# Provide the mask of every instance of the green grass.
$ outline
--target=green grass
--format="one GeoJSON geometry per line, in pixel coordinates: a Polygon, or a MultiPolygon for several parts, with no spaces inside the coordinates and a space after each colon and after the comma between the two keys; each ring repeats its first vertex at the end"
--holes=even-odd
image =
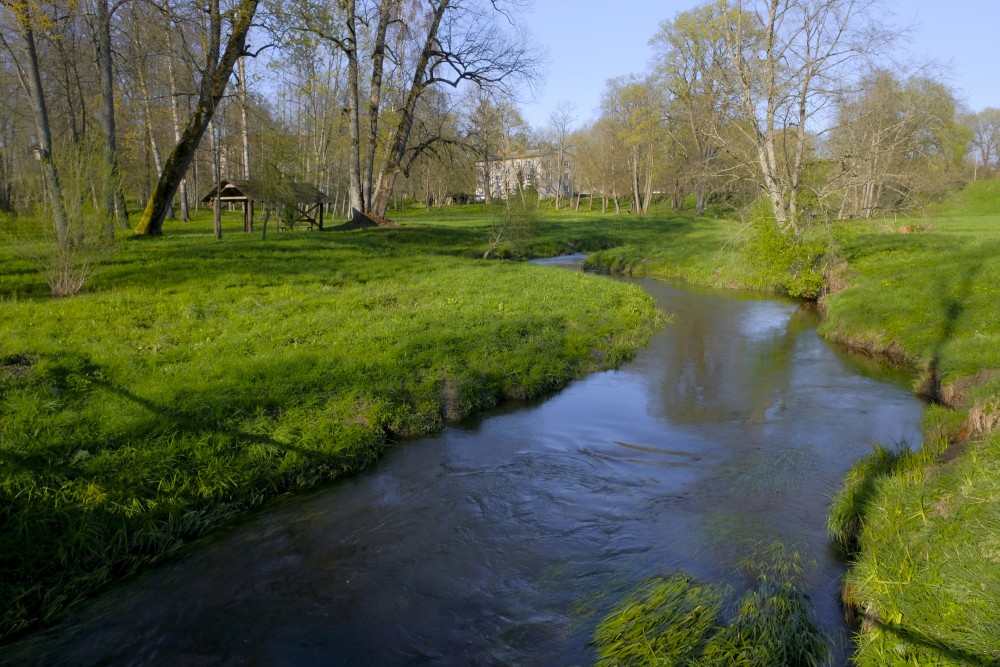
{"type": "Polygon", "coordinates": [[[619,365],[645,342],[659,315],[640,288],[579,273],[522,264],[468,260],[485,241],[475,228],[428,225],[343,233],[300,232],[271,235],[266,242],[235,232],[233,217],[221,242],[213,239],[207,221],[169,225],[165,239],[122,241],[116,254],[96,271],[83,295],[53,301],[42,278],[8,245],[2,258],[0,357],[0,634],[8,635],[50,619],[84,595],[171,554],[202,532],[277,495],[352,473],[376,461],[388,440],[426,433],[504,401],[540,396],[591,370],[619,365]]]}
{"type": "Polygon", "coordinates": [[[857,608],[862,629],[854,664],[873,667],[913,665],[1000,665],[1000,551],[1000,437],[994,436],[983,442],[969,444],[964,454],[949,464],[902,465],[891,473],[868,479],[872,492],[864,509],[854,562],[845,584],[847,601],[857,608]]]}
{"type": "Polygon", "coordinates": [[[855,347],[881,350],[899,348],[912,365],[926,373],[921,382],[934,381],[946,386],[985,369],[1000,368],[1000,309],[994,307],[1000,297],[1000,216],[971,219],[935,218],[932,231],[913,234],[881,233],[870,226],[855,225],[844,229],[840,236],[840,249],[850,268],[849,287],[826,302],[827,318],[820,330],[825,336],[855,347]]]}
{"type": "MultiPolygon", "coordinates": [[[[54,301],[31,262],[7,243],[0,251],[0,436],[2,451],[0,549],[2,633],[10,633],[51,617],[81,596],[179,549],[190,539],[275,495],[348,474],[376,460],[388,439],[423,433],[506,400],[541,395],[592,369],[619,364],[645,339],[655,318],[651,302],[636,288],[584,275],[512,263],[478,261],[489,242],[490,213],[481,206],[389,213],[401,228],[343,233],[272,233],[267,242],[240,234],[236,217],[228,219],[225,238],[215,242],[206,221],[169,225],[167,239],[123,242],[77,298],[54,301]]],[[[1000,181],[972,183],[927,218],[816,226],[807,241],[825,243],[829,253],[812,268],[826,271],[831,291],[823,297],[825,337],[877,354],[887,353],[923,374],[916,385],[952,406],[929,409],[920,452],[882,451],[853,471],[831,514],[831,534],[853,561],[846,591],[864,622],[858,665],[997,664],[1000,503],[1000,443],[994,429],[1000,421],[1000,181]]],[[[789,291],[772,262],[751,252],[747,224],[655,210],[648,218],[543,210],[525,237],[513,240],[494,254],[512,259],[584,251],[595,269],[731,288],[789,291]]],[[[779,587],[752,588],[745,616],[730,598],[711,617],[712,637],[742,626],[748,632],[798,608],[793,594],[779,587]]],[[[645,605],[635,627],[665,628],[658,600],[690,600],[691,580],[675,590],[646,591],[623,605],[645,605]]]]}
{"type": "Polygon", "coordinates": [[[857,612],[860,631],[855,664],[873,667],[915,665],[1000,665],[1000,436],[1000,312],[997,307],[1000,288],[1000,181],[981,181],[951,195],[931,216],[912,226],[918,233],[899,234],[896,222],[847,225],[838,231],[839,250],[847,264],[840,277],[847,287],[826,300],[827,318],[820,331],[828,337],[877,353],[891,351],[921,374],[914,387],[944,403],[930,407],[925,417],[923,447],[917,452],[880,449],[853,469],[831,507],[829,533],[852,562],[845,584],[845,601],[857,612]]]}
{"type": "Polygon", "coordinates": [[[944,201],[930,209],[929,213],[933,216],[950,218],[969,216],[995,216],[1000,215],[1000,179],[973,181],[960,190],[947,196],[944,201]]]}
{"type": "Polygon", "coordinates": [[[797,579],[801,574],[800,556],[796,552],[788,553],[781,544],[757,545],[756,554],[742,566],[752,578],[750,590],[737,598],[729,587],[701,582],[683,574],[643,583],[602,620],[596,629],[593,643],[598,650],[598,667],[650,667],[660,665],[688,665],[704,667],[743,665],[750,667],[813,667],[823,664],[829,655],[829,642],[813,620],[811,604],[800,591],[797,579]]]}

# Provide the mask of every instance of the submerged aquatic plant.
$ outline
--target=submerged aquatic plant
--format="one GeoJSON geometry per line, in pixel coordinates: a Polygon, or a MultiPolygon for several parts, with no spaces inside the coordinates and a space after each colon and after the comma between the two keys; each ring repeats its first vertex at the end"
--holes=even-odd
{"type": "Polygon", "coordinates": [[[756,576],[754,587],[732,603],[734,593],[729,587],[700,582],[685,574],[645,582],[599,623],[594,639],[601,667],[668,665],[677,666],[721,667],[736,665],[771,667],[775,665],[813,667],[824,664],[830,653],[829,640],[813,619],[811,605],[797,584],[802,570],[800,553],[788,551],[782,543],[760,545],[753,557],[746,559],[741,569],[756,576]]]}

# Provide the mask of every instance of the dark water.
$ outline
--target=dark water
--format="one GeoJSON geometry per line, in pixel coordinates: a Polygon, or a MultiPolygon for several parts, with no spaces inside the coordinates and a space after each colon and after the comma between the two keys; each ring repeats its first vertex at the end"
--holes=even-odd
{"type": "Polygon", "coordinates": [[[208,540],[183,561],[153,570],[77,610],[56,627],[0,651],[0,663],[52,665],[588,665],[594,661],[588,638],[615,598],[646,577],[682,570],[709,580],[740,585],[735,564],[751,552],[750,542],[780,539],[815,561],[806,574],[809,593],[824,628],[844,641],[836,590],[841,567],[830,555],[824,531],[825,506],[851,463],[869,452],[873,441],[918,443],[921,403],[909,393],[909,379],[845,356],[817,338],[814,318],[795,304],[644,282],[673,320],[629,366],[585,378],[540,404],[510,408],[428,438],[395,446],[373,471],[319,492],[278,502],[225,535],[208,540]]]}

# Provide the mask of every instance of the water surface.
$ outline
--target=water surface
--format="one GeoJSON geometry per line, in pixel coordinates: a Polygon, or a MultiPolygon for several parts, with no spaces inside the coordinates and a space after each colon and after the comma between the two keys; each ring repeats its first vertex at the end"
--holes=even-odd
{"type": "Polygon", "coordinates": [[[619,370],[594,374],[538,404],[512,406],[427,438],[396,444],[372,471],[317,492],[279,501],[222,535],[207,539],[187,557],[119,586],[68,616],[61,624],[0,651],[0,663],[102,665],[586,665],[594,662],[589,640],[597,622],[621,595],[646,577],[683,571],[713,581],[742,585],[735,568],[756,541],[782,540],[814,561],[805,578],[819,619],[830,634],[843,633],[836,585],[842,566],[831,556],[824,530],[826,505],[850,464],[870,452],[873,441],[918,443],[921,403],[909,393],[909,378],[842,354],[816,336],[814,315],[794,303],[645,282],[644,286],[674,318],[632,362],[619,370]]]}

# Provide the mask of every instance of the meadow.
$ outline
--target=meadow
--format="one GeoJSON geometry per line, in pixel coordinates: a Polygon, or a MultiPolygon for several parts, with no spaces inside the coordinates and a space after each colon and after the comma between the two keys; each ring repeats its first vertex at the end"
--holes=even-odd
{"type": "Polygon", "coordinates": [[[507,401],[532,398],[557,389],[584,373],[621,364],[644,342],[661,317],[641,288],[593,276],[518,263],[479,260],[486,234],[473,226],[405,226],[391,230],[272,233],[266,241],[238,232],[234,214],[221,241],[212,238],[209,220],[174,224],[163,239],[119,241],[78,296],[54,300],[28,255],[15,244],[4,245],[0,296],[0,441],[3,447],[0,474],[0,634],[8,636],[51,619],[79,599],[154,562],[172,556],[198,535],[280,494],[306,489],[372,465],[387,446],[507,401]]]}

